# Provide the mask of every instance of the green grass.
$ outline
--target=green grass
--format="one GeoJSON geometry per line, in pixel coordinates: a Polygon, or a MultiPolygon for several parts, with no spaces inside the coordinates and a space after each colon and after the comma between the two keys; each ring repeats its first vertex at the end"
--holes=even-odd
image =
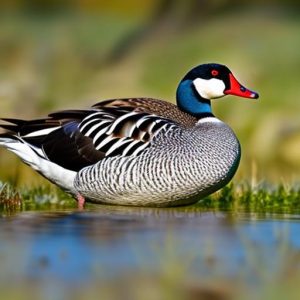
{"type": "Polygon", "coordinates": [[[21,188],[15,188],[11,185],[7,183],[0,182],[0,214],[9,215],[14,214],[18,212],[31,210],[44,210],[55,209],[76,208],[76,201],[67,194],[62,191],[58,188],[48,185],[32,188],[25,187],[21,188]]]}
{"type": "MultiPolygon", "coordinates": [[[[275,186],[264,183],[252,188],[250,184],[235,184],[231,183],[217,192],[203,199],[199,199],[199,203],[186,207],[172,208],[180,210],[221,210],[234,212],[238,212],[242,211],[246,212],[269,213],[300,213],[300,186],[295,186],[287,187],[282,184],[275,186]]],[[[76,201],[70,196],[54,186],[46,185],[33,188],[24,187],[16,188],[7,183],[0,183],[0,212],[7,214],[30,210],[60,209],[67,208],[76,208],[76,201]]]]}
{"type": "Polygon", "coordinates": [[[199,201],[195,206],[203,208],[210,208],[222,210],[238,211],[241,210],[249,212],[263,212],[286,213],[300,212],[300,187],[295,186],[287,187],[282,184],[274,186],[264,183],[252,188],[250,184],[245,183],[243,184],[229,184],[218,192],[205,198],[205,199],[199,201]]]}

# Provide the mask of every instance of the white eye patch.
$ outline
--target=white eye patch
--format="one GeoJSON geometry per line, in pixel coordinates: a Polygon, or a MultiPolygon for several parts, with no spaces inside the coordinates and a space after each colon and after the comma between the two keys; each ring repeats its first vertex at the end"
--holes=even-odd
{"type": "Polygon", "coordinates": [[[196,78],[193,82],[195,88],[201,97],[205,99],[210,99],[219,98],[225,96],[224,92],[225,88],[225,85],[223,81],[219,79],[215,78],[208,79],[196,78]]]}

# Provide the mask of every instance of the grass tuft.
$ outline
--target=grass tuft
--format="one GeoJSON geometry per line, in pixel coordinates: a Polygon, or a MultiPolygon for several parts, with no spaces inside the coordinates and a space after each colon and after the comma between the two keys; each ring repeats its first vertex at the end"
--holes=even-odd
{"type": "Polygon", "coordinates": [[[57,187],[48,185],[31,188],[25,187],[17,189],[8,183],[4,183],[0,182],[0,213],[4,213],[6,215],[10,215],[21,211],[32,210],[42,210],[64,208],[76,208],[76,202],[69,195],[65,193],[57,187]]]}
{"type": "Polygon", "coordinates": [[[196,206],[204,207],[210,209],[229,210],[233,211],[238,210],[242,210],[250,212],[264,212],[285,213],[300,212],[300,187],[287,187],[281,184],[275,187],[266,183],[260,184],[254,187],[246,183],[242,184],[235,184],[231,183],[215,193],[206,197],[198,202],[196,206]]]}

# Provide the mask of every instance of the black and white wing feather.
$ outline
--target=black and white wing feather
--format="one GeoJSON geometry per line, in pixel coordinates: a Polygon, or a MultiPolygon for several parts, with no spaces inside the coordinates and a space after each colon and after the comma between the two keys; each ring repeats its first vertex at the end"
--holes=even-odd
{"type": "Polygon", "coordinates": [[[139,155],[149,147],[154,138],[159,132],[168,130],[178,125],[174,121],[146,111],[128,106],[118,107],[111,106],[109,107],[101,107],[90,110],[77,110],[63,111],[51,114],[45,119],[27,121],[12,119],[4,119],[13,124],[4,124],[0,126],[6,130],[5,134],[20,140],[20,142],[26,143],[32,147],[39,155],[69,170],[77,171],[102,159],[115,156],[135,156],[139,155]]]}

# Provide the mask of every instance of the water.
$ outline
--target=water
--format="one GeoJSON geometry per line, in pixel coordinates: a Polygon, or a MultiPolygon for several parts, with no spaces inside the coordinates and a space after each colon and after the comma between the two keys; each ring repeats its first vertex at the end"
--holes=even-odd
{"type": "Polygon", "coordinates": [[[97,279],[113,280],[117,276],[142,272],[159,272],[165,268],[172,268],[177,265],[184,265],[190,274],[205,276],[214,272],[232,276],[240,272],[242,266],[249,265],[249,257],[257,254],[268,268],[274,267],[274,262],[283,254],[281,244],[293,249],[300,249],[300,215],[284,215],[204,211],[198,208],[192,207],[168,209],[134,208],[102,206],[97,206],[86,211],[68,210],[43,212],[37,211],[21,212],[12,216],[1,216],[0,221],[0,282],[28,280],[42,282],[53,280],[72,286],[97,279]]]}

